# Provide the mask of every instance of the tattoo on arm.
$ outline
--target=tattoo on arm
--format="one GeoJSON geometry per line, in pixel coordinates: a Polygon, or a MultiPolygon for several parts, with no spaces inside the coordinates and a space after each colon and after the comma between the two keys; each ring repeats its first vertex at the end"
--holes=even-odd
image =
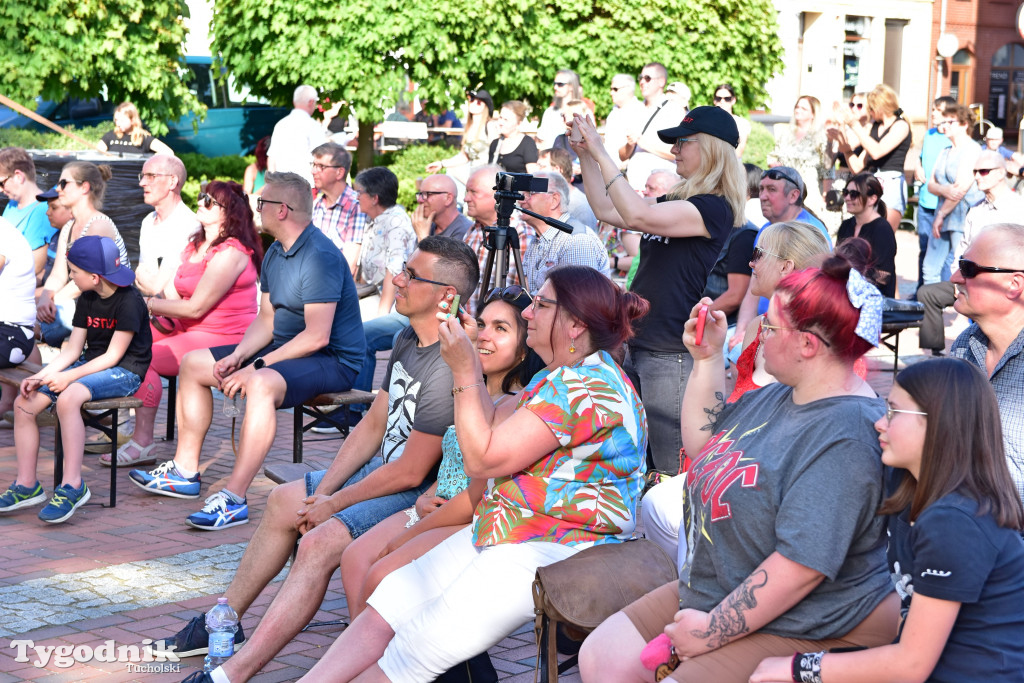
{"type": "Polygon", "coordinates": [[[747,626],[745,612],[757,606],[755,591],[765,586],[768,580],[767,571],[760,569],[752,574],[717,606],[710,613],[709,625],[706,631],[695,630],[690,633],[695,637],[707,640],[707,646],[710,651],[716,649],[750,632],[747,626]]]}
{"type": "Polygon", "coordinates": [[[715,392],[715,398],[717,403],[710,408],[705,408],[704,411],[708,418],[707,424],[700,428],[703,431],[713,431],[717,424],[718,417],[726,405],[724,393],[720,392],[715,392]]]}

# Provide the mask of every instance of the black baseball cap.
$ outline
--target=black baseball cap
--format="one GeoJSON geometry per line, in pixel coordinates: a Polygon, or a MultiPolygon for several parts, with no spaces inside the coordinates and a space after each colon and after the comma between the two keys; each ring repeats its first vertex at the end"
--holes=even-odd
{"type": "Polygon", "coordinates": [[[467,97],[471,99],[476,99],[485,103],[488,108],[490,114],[492,117],[495,107],[492,97],[489,92],[483,89],[479,89],[475,91],[467,91],[467,97]]]}
{"type": "Polygon", "coordinates": [[[718,107],[710,106],[699,106],[689,111],[678,126],[658,131],[659,138],[667,144],[674,144],[677,139],[689,135],[700,132],[721,139],[734,147],[738,147],[739,139],[739,132],[732,114],[718,107]]]}

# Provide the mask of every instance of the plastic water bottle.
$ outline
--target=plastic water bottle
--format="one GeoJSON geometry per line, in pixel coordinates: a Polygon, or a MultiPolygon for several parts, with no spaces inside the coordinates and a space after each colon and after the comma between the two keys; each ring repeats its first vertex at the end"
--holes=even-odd
{"type": "Polygon", "coordinates": [[[245,400],[240,391],[235,394],[233,398],[229,397],[225,394],[223,402],[222,411],[225,416],[232,418],[236,418],[240,416],[244,410],[245,400]]]}
{"type": "Polygon", "coordinates": [[[238,628],[238,615],[229,605],[226,598],[220,597],[216,607],[207,612],[205,621],[208,634],[208,653],[204,660],[204,672],[210,672],[222,664],[234,653],[234,635],[238,628]]]}

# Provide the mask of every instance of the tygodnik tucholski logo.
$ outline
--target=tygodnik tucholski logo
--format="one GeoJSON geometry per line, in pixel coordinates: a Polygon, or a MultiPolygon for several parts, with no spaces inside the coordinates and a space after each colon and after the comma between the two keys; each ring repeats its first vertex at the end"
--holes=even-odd
{"type": "Polygon", "coordinates": [[[106,640],[96,647],[87,644],[37,645],[31,639],[11,640],[10,647],[16,650],[15,661],[23,663],[31,662],[36,668],[44,668],[51,664],[58,668],[69,668],[77,663],[100,662],[124,662],[128,671],[134,673],[167,673],[180,672],[180,658],[175,654],[173,645],[168,649],[161,640],[155,643],[150,639],[144,639],[141,644],[119,645],[113,640],[106,640]]]}

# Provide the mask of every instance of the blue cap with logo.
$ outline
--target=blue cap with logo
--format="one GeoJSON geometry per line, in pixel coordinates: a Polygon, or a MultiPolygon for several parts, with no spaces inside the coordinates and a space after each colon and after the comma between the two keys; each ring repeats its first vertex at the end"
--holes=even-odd
{"type": "Polygon", "coordinates": [[[122,261],[118,247],[112,239],[102,236],[86,235],[74,241],[67,254],[68,261],[85,272],[96,274],[118,286],[129,286],[135,281],[135,273],[122,261]]]}

